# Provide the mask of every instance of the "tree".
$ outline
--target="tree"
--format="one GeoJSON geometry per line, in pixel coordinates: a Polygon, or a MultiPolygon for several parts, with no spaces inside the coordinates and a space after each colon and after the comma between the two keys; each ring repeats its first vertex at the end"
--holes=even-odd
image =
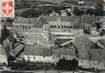
{"type": "Polygon", "coordinates": [[[81,15],[80,14],[80,11],[78,7],[75,7],[73,11],[73,13],[77,16],[81,15]]]}
{"type": "Polygon", "coordinates": [[[87,12],[87,14],[91,15],[95,15],[95,10],[93,9],[88,9],[87,12]]]}
{"type": "Polygon", "coordinates": [[[101,27],[101,23],[95,23],[97,31],[99,31],[101,27]]]}
{"type": "Polygon", "coordinates": [[[95,15],[98,16],[103,16],[104,14],[103,7],[102,3],[98,3],[96,4],[95,15]]]}

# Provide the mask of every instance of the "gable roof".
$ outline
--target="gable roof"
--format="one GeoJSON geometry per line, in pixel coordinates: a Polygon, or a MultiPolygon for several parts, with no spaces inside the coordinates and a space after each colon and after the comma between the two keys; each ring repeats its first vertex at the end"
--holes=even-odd
{"type": "Polygon", "coordinates": [[[45,21],[41,19],[38,20],[38,18],[16,18],[13,23],[16,24],[16,23],[19,24],[33,24],[34,29],[35,28],[39,28],[42,27],[43,24],[45,24],[45,21]]]}
{"type": "Polygon", "coordinates": [[[76,25],[83,23],[88,24],[93,24],[95,22],[100,20],[100,18],[95,16],[83,15],[85,16],[44,16],[45,20],[48,22],[54,21],[55,22],[59,19],[63,22],[71,22],[76,25]]]}
{"type": "Polygon", "coordinates": [[[104,46],[104,50],[105,48],[105,39],[101,39],[97,41],[99,42],[99,43],[104,46]]]}
{"type": "Polygon", "coordinates": [[[83,23],[92,24],[95,22],[99,21],[100,19],[100,17],[96,16],[85,15],[80,18],[82,18],[81,22],[83,23]]]}
{"type": "Polygon", "coordinates": [[[89,50],[90,58],[91,60],[104,61],[105,59],[105,49],[91,49],[89,50]]]}
{"type": "Polygon", "coordinates": [[[79,58],[85,59],[89,59],[89,57],[88,50],[91,49],[92,44],[93,44],[88,38],[86,35],[81,35],[83,36],[76,37],[75,40],[75,46],[76,46],[79,53],[79,58]]]}
{"type": "Polygon", "coordinates": [[[14,19],[14,23],[25,23],[29,24],[34,23],[34,21],[38,20],[35,18],[24,18],[18,17],[14,19]]]}
{"type": "Polygon", "coordinates": [[[39,46],[26,46],[24,50],[24,55],[33,55],[46,56],[51,56],[51,49],[47,47],[39,46]]]}
{"type": "Polygon", "coordinates": [[[74,21],[76,17],[74,16],[44,16],[45,20],[50,21],[57,21],[59,19],[64,22],[71,22],[72,21],[73,22],[74,21]]]}
{"type": "Polygon", "coordinates": [[[57,56],[62,55],[67,55],[76,57],[76,55],[75,50],[71,48],[72,49],[68,48],[64,48],[62,52],[62,49],[61,48],[59,49],[52,49],[52,54],[57,56]]]}

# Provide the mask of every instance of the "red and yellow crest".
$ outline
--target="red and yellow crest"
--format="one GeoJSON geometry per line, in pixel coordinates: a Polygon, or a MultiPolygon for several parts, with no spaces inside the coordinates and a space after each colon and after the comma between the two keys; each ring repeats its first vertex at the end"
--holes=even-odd
{"type": "Polygon", "coordinates": [[[13,2],[11,1],[4,1],[6,2],[2,2],[2,11],[4,15],[9,16],[13,11],[13,2]]]}

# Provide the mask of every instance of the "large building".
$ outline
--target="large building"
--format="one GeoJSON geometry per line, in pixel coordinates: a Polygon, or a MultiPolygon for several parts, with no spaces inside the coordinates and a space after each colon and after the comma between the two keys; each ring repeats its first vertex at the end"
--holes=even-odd
{"type": "MultiPolygon", "coordinates": [[[[68,39],[73,39],[74,38],[74,34],[75,32],[73,30],[74,26],[73,22],[76,22],[76,21],[75,17],[70,16],[72,17],[68,16],[44,16],[43,18],[47,21],[49,28],[49,30],[52,36],[51,37],[54,42],[56,39],[65,39],[63,40],[68,39]]],[[[81,28],[81,27],[77,21],[77,24],[79,27],[77,28],[81,28]]],[[[82,33],[82,30],[80,29],[81,30],[77,30],[82,33]]]]}
{"type": "Polygon", "coordinates": [[[24,57],[25,61],[35,62],[33,63],[38,62],[43,62],[50,63],[54,63],[55,60],[54,59],[52,56],[51,49],[49,47],[35,46],[26,46],[24,50],[24,57]]]}
{"type": "Polygon", "coordinates": [[[27,45],[45,45],[43,46],[48,45],[49,45],[49,33],[47,29],[46,31],[46,27],[45,29],[42,24],[39,22],[38,23],[38,19],[32,18],[19,18],[15,20],[13,24],[13,30],[14,28],[23,39],[23,42],[27,45]]]}
{"type": "MultiPolygon", "coordinates": [[[[64,47],[59,49],[61,50],[52,50],[50,41],[54,41],[53,44],[58,45],[65,44],[65,42],[72,40],[74,40],[77,35],[83,34],[83,32],[84,28],[89,29],[90,29],[90,27],[94,24],[97,19],[93,16],[69,16],[71,17],[67,16],[40,16],[40,17],[36,19],[37,18],[21,18],[15,19],[14,24],[13,22],[13,27],[23,39],[23,42],[28,46],[32,45],[30,46],[32,47],[27,47],[29,48],[25,49],[24,54],[24,58],[27,60],[31,58],[31,61],[33,61],[36,56],[36,58],[40,57],[44,59],[41,60],[47,59],[42,56],[48,56],[48,54],[42,54],[43,51],[47,50],[42,46],[46,46],[49,51],[50,52],[46,52],[46,53],[50,53],[50,56],[51,57],[52,57],[51,55],[55,55],[54,54],[57,56],[63,56],[71,58],[75,58],[76,57],[75,48],[70,48],[70,44],[68,47],[69,48],[64,48],[67,46],[62,46],[64,47]],[[40,45],[41,47],[41,49],[39,49],[40,45]],[[36,52],[35,51],[39,50],[40,51],[36,52]],[[39,47],[35,47],[38,46],[39,46],[39,47]],[[40,52],[41,52],[42,53],[38,53],[40,52]]],[[[85,45],[84,47],[82,47],[84,50],[85,45]]],[[[57,48],[59,48],[58,46],[57,48]]],[[[85,56],[84,54],[83,56],[85,56]]],[[[80,45],[81,47],[81,44],[80,45]]]]}
{"type": "MultiPolygon", "coordinates": [[[[50,36],[50,39],[52,36],[53,40],[56,39],[60,39],[58,38],[63,39],[61,38],[68,39],[72,39],[79,34],[82,34],[84,29],[86,29],[91,30],[91,26],[93,26],[93,25],[98,19],[98,17],[92,16],[41,16],[38,18],[21,18],[15,19],[13,26],[14,29],[18,31],[17,32],[21,35],[24,35],[24,38],[28,37],[28,40],[31,37],[28,36],[34,37],[32,38],[41,38],[42,37],[37,37],[41,35],[44,40],[41,41],[48,41],[50,36]],[[49,34],[50,32],[51,36],[49,34]],[[37,35],[38,34],[40,35],[37,35]],[[29,34],[29,36],[28,35],[29,34]]],[[[31,42],[31,38],[29,41],[26,42],[31,42]]],[[[40,41],[40,39],[39,40],[39,41],[37,40],[39,43],[40,41]]],[[[32,40],[33,43],[33,39],[32,40]]]]}
{"type": "MultiPolygon", "coordinates": [[[[68,40],[66,39],[70,40],[75,38],[75,36],[80,35],[84,33],[84,30],[86,30],[90,32],[90,34],[93,30],[91,26],[93,26],[98,19],[99,21],[98,17],[86,15],[87,16],[83,15],[85,16],[42,16],[41,19],[47,22],[48,27],[50,32],[52,36],[51,37],[53,41],[60,40],[58,39],[63,40],[61,39],[66,40],[64,39],[68,40]]],[[[43,26],[45,26],[44,24],[43,26]]]]}
{"type": "Polygon", "coordinates": [[[76,53],[74,48],[61,48],[55,49],[57,48],[50,48],[52,47],[48,48],[50,47],[35,46],[26,46],[24,50],[24,57],[25,61],[35,62],[33,63],[38,62],[52,63],[57,63],[59,60],[60,59],[64,57],[69,60],[71,60],[75,58],[76,58],[76,53]]]}

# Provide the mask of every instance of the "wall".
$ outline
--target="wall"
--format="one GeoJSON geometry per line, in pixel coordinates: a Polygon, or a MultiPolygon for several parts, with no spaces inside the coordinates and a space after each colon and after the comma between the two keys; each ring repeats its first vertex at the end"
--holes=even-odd
{"type": "Polygon", "coordinates": [[[7,56],[6,56],[4,48],[2,48],[1,44],[0,46],[0,63],[2,64],[3,63],[7,64],[7,56]]]}
{"type": "Polygon", "coordinates": [[[29,60],[31,62],[38,62],[51,63],[55,63],[56,62],[56,58],[55,58],[51,56],[38,56],[28,55],[24,55],[24,58],[27,62],[29,60]]]}

